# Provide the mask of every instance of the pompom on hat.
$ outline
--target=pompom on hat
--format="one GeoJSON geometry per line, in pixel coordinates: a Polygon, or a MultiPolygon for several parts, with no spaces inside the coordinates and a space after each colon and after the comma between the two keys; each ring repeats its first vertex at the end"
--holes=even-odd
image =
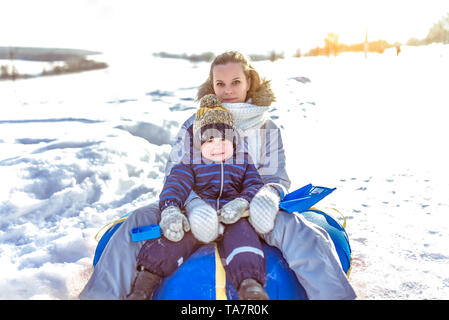
{"type": "Polygon", "coordinates": [[[234,136],[229,134],[235,130],[233,117],[230,111],[221,104],[221,100],[214,94],[209,94],[200,99],[200,107],[196,114],[196,118],[193,124],[193,132],[196,142],[201,144],[208,140],[210,137],[219,137],[228,139],[232,141],[234,136]]]}

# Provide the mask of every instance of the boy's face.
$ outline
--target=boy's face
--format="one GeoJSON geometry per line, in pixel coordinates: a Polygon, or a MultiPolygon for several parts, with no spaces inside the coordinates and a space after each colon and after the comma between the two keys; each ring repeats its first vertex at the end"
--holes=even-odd
{"type": "Polygon", "coordinates": [[[201,146],[201,153],[203,157],[211,161],[216,162],[221,162],[231,157],[233,153],[233,146],[232,142],[223,138],[212,138],[204,142],[201,146]]]}

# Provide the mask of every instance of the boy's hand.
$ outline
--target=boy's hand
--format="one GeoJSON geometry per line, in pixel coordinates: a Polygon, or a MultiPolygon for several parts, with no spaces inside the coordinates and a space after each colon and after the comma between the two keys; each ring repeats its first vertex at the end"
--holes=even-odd
{"type": "Polygon", "coordinates": [[[184,232],[188,232],[190,229],[190,225],[185,215],[181,211],[178,207],[170,206],[166,208],[161,212],[161,220],[159,224],[164,235],[167,239],[176,242],[180,241],[184,237],[184,232]]]}
{"type": "Polygon", "coordinates": [[[225,204],[219,211],[221,213],[219,217],[219,221],[226,224],[232,224],[238,221],[249,207],[249,202],[246,200],[242,198],[237,198],[225,204]]]}

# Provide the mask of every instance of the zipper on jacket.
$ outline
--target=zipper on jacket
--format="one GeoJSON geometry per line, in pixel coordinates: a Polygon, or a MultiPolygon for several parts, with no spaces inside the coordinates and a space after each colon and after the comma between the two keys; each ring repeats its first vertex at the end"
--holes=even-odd
{"type": "Polygon", "coordinates": [[[217,199],[217,211],[219,208],[219,204],[220,198],[222,194],[224,182],[224,169],[223,162],[221,162],[221,179],[220,190],[219,195],[217,199]]]}

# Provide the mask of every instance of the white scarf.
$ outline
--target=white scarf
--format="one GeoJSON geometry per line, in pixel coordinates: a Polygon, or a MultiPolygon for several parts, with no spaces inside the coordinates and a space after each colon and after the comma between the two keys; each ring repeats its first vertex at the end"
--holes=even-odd
{"type": "Polygon", "coordinates": [[[232,114],[234,118],[235,127],[241,131],[245,135],[246,132],[255,129],[260,129],[265,122],[269,119],[268,113],[269,107],[267,106],[260,106],[249,103],[223,103],[223,106],[227,108],[232,114]]]}
{"type": "Polygon", "coordinates": [[[223,103],[223,106],[227,108],[232,114],[234,118],[234,124],[239,133],[244,137],[246,137],[247,145],[246,145],[248,153],[251,155],[252,159],[258,168],[261,159],[261,155],[264,145],[264,136],[259,129],[264,125],[266,121],[270,118],[268,114],[269,106],[260,106],[249,103],[223,103]]]}

